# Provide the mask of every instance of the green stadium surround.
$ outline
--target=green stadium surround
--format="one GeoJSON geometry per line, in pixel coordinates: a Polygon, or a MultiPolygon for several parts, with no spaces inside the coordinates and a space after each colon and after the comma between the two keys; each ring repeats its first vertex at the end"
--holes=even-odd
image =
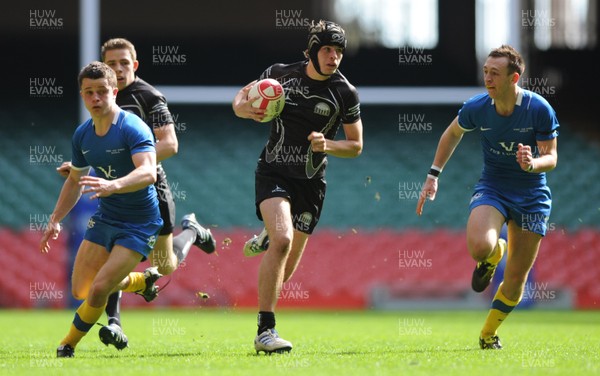
{"type": "MultiPolygon", "coordinates": [[[[339,229],[360,228],[371,230],[382,229],[437,228],[464,229],[468,214],[468,201],[481,169],[481,154],[477,134],[466,134],[441,176],[438,195],[434,202],[427,202],[423,216],[419,217],[414,214],[417,196],[433,157],[439,136],[455,115],[457,108],[453,106],[370,106],[362,107],[364,131],[364,151],[357,159],[329,158],[327,196],[319,227],[339,229]],[[399,116],[420,118],[421,130],[410,131],[399,126],[399,116]]],[[[179,140],[179,155],[163,162],[176,201],[178,219],[187,212],[196,212],[200,220],[215,227],[226,228],[235,227],[258,228],[262,225],[256,218],[254,207],[254,171],[259,153],[268,136],[268,126],[235,117],[229,106],[205,106],[177,105],[170,108],[176,118],[176,128],[179,140]]],[[[0,226],[19,228],[30,226],[31,215],[51,213],[63,180],[55,171],[61,160],[70,160],[70,138],[76,123],[60,113],[26,114],[27,119],[18,119],[6,112],[1,112],[0,119],[14,126],[0,137],[0,169],[4,185],[0,203],[1,217],[0,226]],[[36,156],[40,150],[53,151],[47,158],[36,156]]],[[[559,166],[547,176],[555,199],[550,223],[557,228],[574,229],[600,226],[600,205],[593,199],[600,197],[600,185],[595,183],[600,176],[600,148],[580,134],[571,133],[568,124],[562,124],[559,140],[559,166]]]]}

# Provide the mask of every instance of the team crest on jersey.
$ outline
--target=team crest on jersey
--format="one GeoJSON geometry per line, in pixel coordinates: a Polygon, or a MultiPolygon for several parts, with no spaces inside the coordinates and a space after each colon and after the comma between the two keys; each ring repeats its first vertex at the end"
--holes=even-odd
{"type": "Polygon", "coordinates": [[[503,149],[507,152],[512,152],[515,145],[515,142],[513,141],[509,143],[502,141],[504,142],[499,142],[499,143],[503,149]]]}
{"type": "Polygon", "coordinates": [[[325,116],[329,116],[331,111],[329,105],[328,105],[324,102],[320,102],[316,104],[314,108],[314,113],[320,115],[325,116]]]}
{"type": "Polygon", "coordinates": [[[99,170],[104,174],[107,179],[115,179],[118,177],[114,174],[116,173],[116,169],[113,169],[111,165],[109,165],[108,168],[108,170],[103,168],[104,167],[98,166],[97,169],[99,170]]]}

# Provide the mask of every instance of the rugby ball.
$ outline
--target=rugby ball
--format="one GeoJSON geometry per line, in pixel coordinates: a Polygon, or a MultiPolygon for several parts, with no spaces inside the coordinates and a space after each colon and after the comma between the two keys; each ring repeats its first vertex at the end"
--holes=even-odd
{"type": "Polygon", "coordinates": [[[277,80],[271,79],[264,79],[255,83],[248,92],[248,98],[259,97],[252,104],[253,107],[263,109],[265,110],[265,116],[260,122],[268,122],[275,118],[282,112],[285,102],[285,97],[283,88],[277,80]]]}

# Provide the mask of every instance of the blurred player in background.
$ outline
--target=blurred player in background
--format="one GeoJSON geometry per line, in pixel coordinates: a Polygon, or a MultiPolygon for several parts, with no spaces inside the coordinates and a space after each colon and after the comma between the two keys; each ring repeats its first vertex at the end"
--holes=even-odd
{"type": "MultiPolygon", "coordinates": [[[[270,78],[278,80],[284,88],[286,100],[283,112],[271,122],[269,139],[259,158],[255,179],[257,217],[264,222],[265,228],[259,237],[254,237],[244,246],[244,254],[251,255],[266,251],[260,263],[258,282],[259,307],[257,335],[254,340],[255,350],[267,353],[289,351],[293,348],[291,343],[279,337],[275,327],[275,307],[283,283],[289,280],[297,267],[308,240],[319,220],[327,186],[324,177],[328,155],[345,158],[352,158],[360,155],[363,145],[359,98],[356,90],[338,70],[346,45],[345,31],[338,25],[329,21],[320,21],[309,26],[308,45],[305,54],[306,60],[290,64],[274,64],[262,73],[259,79],[270,78]],[[344,140],[333,140],[341,125],[346,136],[344,140]]],[[[264,111],[251,106],[255,98],[247,98],[253,82],[240,90],[233,101],[233,111],[237,117],[260,121],[264,116],[264,111]]]]}
{"type": "Polygon", "coordinates": [[[483,292],[490,283],[496,267],[507,249],[508,255],[503,281],[494,296],[488,316],[480,333],[479,344],[482,349],[498,349],[502,348],[497,332],[500,325],[521,300],[527,278],[536,258],[542,238],[545,234],[552,203],[550,190],[546,183],[546,172],[553,170],[557,163],[557,138],[559,125],[554,111],[547,101],[538,94],[520,88],[517,84],[526,66],[520,54],[510,46],[504,45],[491,51],[483,67],[484,81],[488,93],[478,95],[465,102],[458,115],[441,136],[432,165],[422,190],[416,210],[420,216],[426,199],[434,200],[438,186],[438,177],[465,133],[479,129],[484,159],[483,171],[470,202],[470,214],[467,225],[467,244],[469,252],[477,264],[472,276],[472,288],[477,292],[483,292]],[[508,226],[508,243],[498,236],[505,221],[508,226]]]}
{"type": "Polygon", "coordinates": [[[75,347],[100,317],[112,292],[120,290],[139,293],[145,297],[156,294],[155,282],[161,276],[154,266],[143,273],[133,272],[138,263],[150,253],[163,224],[158,205],[156,190],[153,184],[156,180],[156,153],[152,134],[139,118],[122,110],[116,105],[117,79],[115,72],[104,63],[93,62],[81,70],[78,80],[83,100],[92,117],[77,128],[72,139],[72,160],[69,172],[40,243],[40,250],[46,254],[50,249],[49,240],[57,238],[61,229],[60,222],[69,212],[84,193],[92,192],[92,199],[99,199],[98,209],[88,222],[88,228],[76,256],[72,277],[72,291],[75,298],[84,300],[77,310],[70,330],[57,349],[57,357],[73,357],[75,347]],[[87,175],[92,166],[99,176],[87,175]]]}
{"type": "MultiPolygon", "coordinates": [[[[192,245],[196,245],[206,253],[214,252],[216,243],[210,231],[199,224],[194,213],[184,215],[181,222],[183,231],[174,237],[173,232],[175,225],[175,205],[165,172],[160,162],[175,155],[178,151],[178,142],[173,119],[163,95],[152,86],[135,75],[139,63],[134,45],[128,40],[121,38],[107,40],[103,45],[101,51],[102,60],[115,71],[119,90],[116,101],[119,107],[140,117],[153,132],[156,143],[157,167],[157,179],[155,185],[158,194],[160,211],[164,224],[153,250],[148,257],[151,265],[156,266],[161,274],[168,275],[175,271],[187,256],[192,245]]],[[[100,338],[106,345],[111,344],[120,350],[127,346],[128,340],[121,327],[120,314],[120,292],[116,292],[110,298],[106,310],[108,318],[108,325],[102,327],[99,332],[100,338]]],[[[59,172],[68,171],[68,162],[59,168],[59,172]]]]}

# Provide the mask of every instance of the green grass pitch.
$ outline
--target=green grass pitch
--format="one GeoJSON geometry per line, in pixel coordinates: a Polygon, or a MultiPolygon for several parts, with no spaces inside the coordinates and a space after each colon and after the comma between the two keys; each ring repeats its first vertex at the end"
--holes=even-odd
{"type": "Polygon", "coordinates": [[[142,310],[126,310],[121,314],[130,347],[122,351],[103,345],[98,338],[98,325],[78,345],[74,359],[56,359],[55,349],[71,323],[74,310],[0,310],[2,345],[0,349],[0,375],[97,375],[110,376],[133,375],[312,375],[510,375],[600,375],[600,313],[589,311],[560,311],[554,312],[518,310],[514,312],[503,325],[499,334],[504,346],[503,350],[479,350],[477,342],[480,327],[486,315],[485,311],[437,311],[429,312],[401,311],[389,312],[357,311],[325,312],[280,310],[277,316],[279,333],[295,345],[290,354],[256,355],[252,344],[256,326],[256,314],[250,311],[238,310],[214,310],[202,308],[195,310],[156,309],[142,310]]]}

